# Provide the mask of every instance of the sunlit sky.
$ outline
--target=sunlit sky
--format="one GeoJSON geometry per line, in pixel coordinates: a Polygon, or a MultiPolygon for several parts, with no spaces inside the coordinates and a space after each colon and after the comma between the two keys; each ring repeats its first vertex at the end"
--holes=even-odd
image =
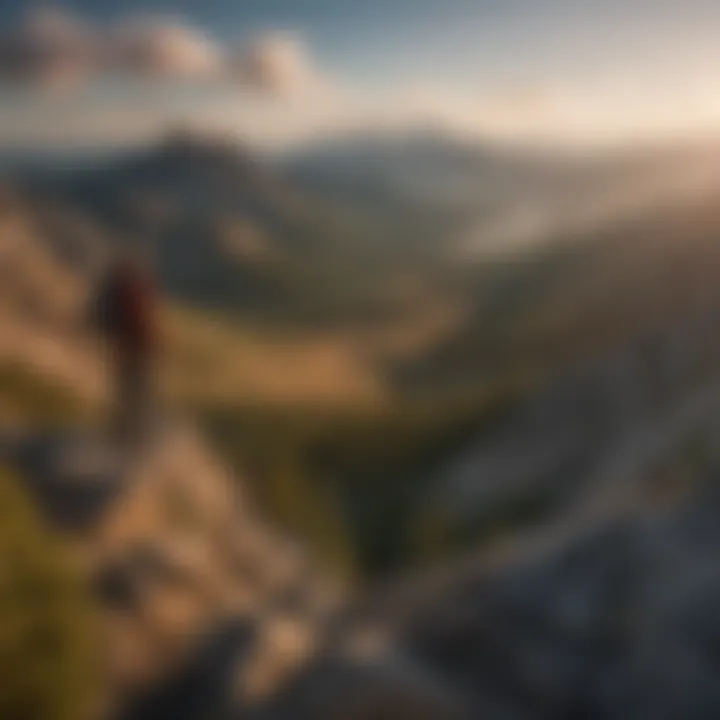
{"type": "MultiPolygon", "coordinates": [[[[92,77],[92,81],[58,91],[28,83],[0,83],[0,147],[65,146],[134,142],[152,135],[168,124],[182,122],[220,128],[266,144],[286,144],[335,132],[376,127],[410,127],[429,124],[466,135],[554,143],[625,142],[720,132],[720,0],[341,0],[155,0],[76,0],[42,7],[58,8],[93,26],[106,27],[151,14],[157,23],[180,24],[224,49],[270,37],[274,46],[290,44],[283,63],[301,65],[280,93],[268,93],[224,77],[210,80],[184,77],[92,77]]],[[[18,0],[0,0],[0,27],[17,28],[23,16],[38,6],[18,0]]]]}

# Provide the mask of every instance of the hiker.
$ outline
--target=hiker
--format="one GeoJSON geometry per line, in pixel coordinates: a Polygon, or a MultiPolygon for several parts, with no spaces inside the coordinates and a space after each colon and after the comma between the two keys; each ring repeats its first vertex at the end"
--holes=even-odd
{"type": "Polygon", "coordinates": [[[101,284],[92,309],[96,328],[108,341],[113,376],[115,409],[113,417],[113,432],[120,441],[129,441],[141,436],[148,419],[154,386],[153,373],[157,348],[156,307],[156,290],[149,263],[140,253],[125,249],[113,259],[101,284]]]}

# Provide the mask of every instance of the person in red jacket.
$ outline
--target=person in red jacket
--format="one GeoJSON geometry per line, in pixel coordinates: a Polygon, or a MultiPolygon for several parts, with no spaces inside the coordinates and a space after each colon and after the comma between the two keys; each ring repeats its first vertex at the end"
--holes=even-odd
{"type": "Polygon", "coordinates": [[[142,435],[148,420],[153,390],[153,371],[157,349],[157,335],[156,316],[157,294],[154,280],[148,262],[138,253],[127,250],[118,254],[111,263],[96,298],[94,311],[96,327],[108,339],[115,386],[116,410],[114,418],[114,428],[121,439],[128,439],[142,435]]]}

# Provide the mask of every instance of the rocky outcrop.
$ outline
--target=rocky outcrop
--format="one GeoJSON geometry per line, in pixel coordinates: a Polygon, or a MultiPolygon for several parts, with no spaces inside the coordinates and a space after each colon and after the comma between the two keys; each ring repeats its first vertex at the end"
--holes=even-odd
{"type": "Polygon", "coordinates": [[[636,484],[632,502],[610,504],[583,523],[536,529],[501,553],[483,553],[350,603],[300,548],[262,520],[239,480],[228,473],[191,429],[168,423],[135,453],[122,455],[100,438],[81,434],[7,438],[0,449],[6,462],[18,467],[50,521],[67,534],[94,590],[100,617],[110,706],[121,711],[122,720],[196,720],[238,718],[269,720],[405,718],[409,720],[587,718],[622,720],[709,718],[720,714],[720,692],[717,687],[720,583],[720,501],[715,474],[707,472],[667,493],[648,480],[636,484]]]}
{"type": "MultiPolygon", "coordinates": [[[[6,439],[1,449],[4,463],[17,468],[50,523],[65,533],[94,590],[99,611],[101,640],[111,707],[129,705],[128,718],[162,717],[158,708],[173,706],[166,698],[168,688],[196,685],[234,705],[268,693],[290,672],[307,661],[322,636],[324,624],[339,600],[339,590],[311,564],[302,547],[264,522],[243,490],[241,483],[222,467],[192,429],[169,423],[132,453],[122,452],[101,437],[83,432],[6,439]]],[[[190,713],[193,703],[185,703],[185,712],[190,713]]],[[[164,717],[181,717],[170,711],[164,717]]],[[[182,717],[207,717],[201,713],[182,717]]]]}

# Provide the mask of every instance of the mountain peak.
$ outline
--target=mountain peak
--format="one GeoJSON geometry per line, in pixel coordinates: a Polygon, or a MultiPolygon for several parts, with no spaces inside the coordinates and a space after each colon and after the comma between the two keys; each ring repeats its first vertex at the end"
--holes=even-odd
{"type": "Polygon", "coordinates": [[[213,164],[242,169],[247,172],[259,170],[259,165],[252,159],[251,154],[239,141],[229,135],[213,134],[181,126],[171,130],[150,153],[150,158],[155,162],[163,162],[180,165],[191,164],[213,164]]]}

